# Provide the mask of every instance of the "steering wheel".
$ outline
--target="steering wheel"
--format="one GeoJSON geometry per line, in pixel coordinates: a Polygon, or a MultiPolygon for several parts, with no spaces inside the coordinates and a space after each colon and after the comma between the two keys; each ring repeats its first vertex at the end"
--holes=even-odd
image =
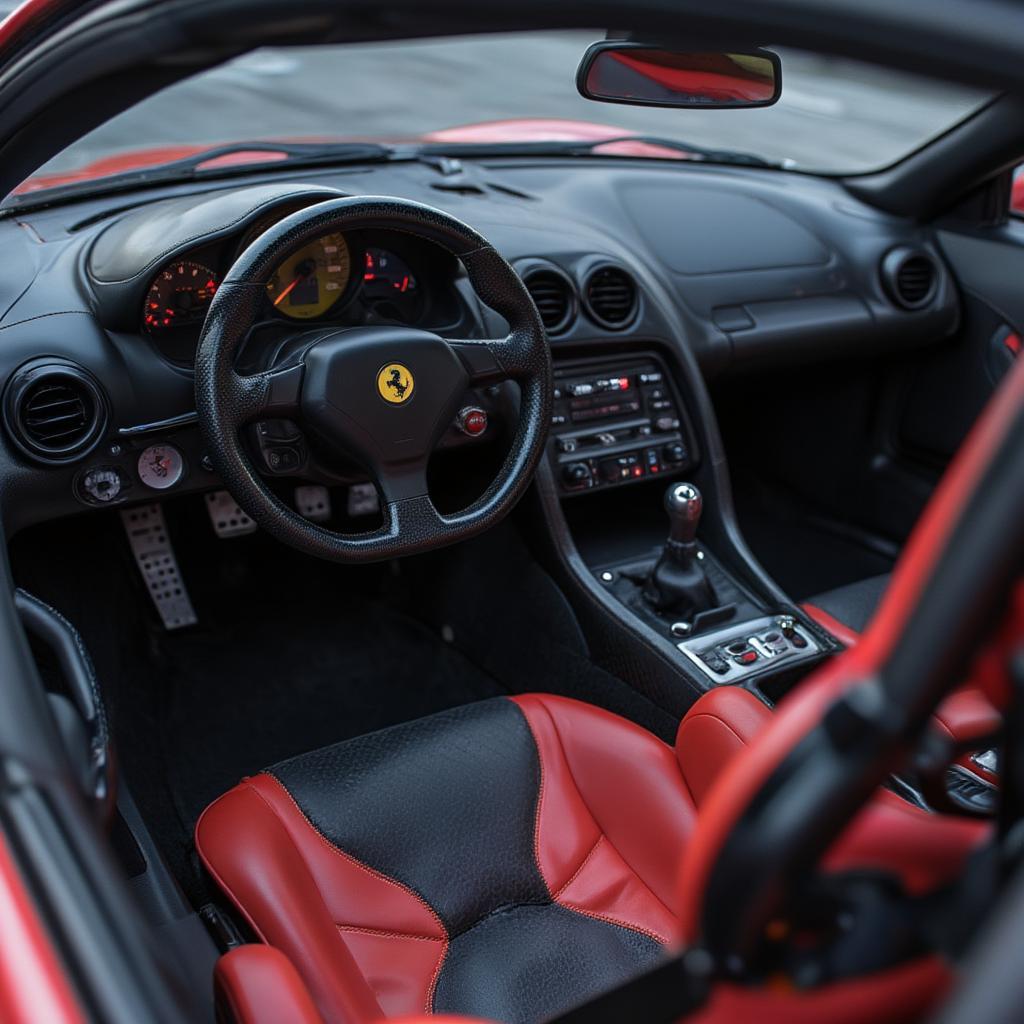
{"type": "Polygon", "coordinates": [[[485,239],[461,221],[426,205],[383,196],[333,199],[288,216],[259,236],[238,258],[215,295],[205,321],[195,364],[195,389],[199,421],[213,466],[239,505],[270,535],[304,552],[339,562],[365,562],[422,552],[477,535],[502,519],[526,490],[543,450],[551,415],[552,375],[548,341],[536,307],[515,271],[485,239]],[[460,259],[477,297],[509,322],[509,335],[499,340],[456,340],[402,325],[306,330],[294,356],[264,372],[243,376],[234,369],[235,356],[264,307],[267,283],[283,259],[307,243],[330,233],[370,229],[398,230],[431,241],[460,259]],[[256,420],[295,419],[328,449],[340,450],[358,460],[372,476],[383,499],[383,524],[373,532],[339,534],[305,519],[275,496],[255,469],[241,441],[240,429],[256,420]],[[491,485],[472,505],[453,515],[440,515],[428,495],[426,470],[430,454],[455,417],[468,387],[507,380],[517,381],[521,392],[519,418],[509,453],[491,485]]]}

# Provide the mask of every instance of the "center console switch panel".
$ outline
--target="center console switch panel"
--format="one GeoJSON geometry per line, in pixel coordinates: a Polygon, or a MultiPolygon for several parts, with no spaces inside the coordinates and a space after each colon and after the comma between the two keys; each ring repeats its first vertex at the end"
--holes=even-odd
{"type": "Polygon", "coordinates": [[[690,469],[696,461],[682,407],[664,364],[654,355],[561,366],[555,370],[550,454],[561,493],[569,495],[618,486],[690,469]]]}
{"type": "Polygon", "coordinates": [[[799,622],[789,616],[779,616],[772,618],[761,618],[678,643],[677,647],[689,660],[716,683],[737,683],[757,673],[774,668],[783,662],[787,665],[819,655],[822,651],[815,639],[799,622]]]}

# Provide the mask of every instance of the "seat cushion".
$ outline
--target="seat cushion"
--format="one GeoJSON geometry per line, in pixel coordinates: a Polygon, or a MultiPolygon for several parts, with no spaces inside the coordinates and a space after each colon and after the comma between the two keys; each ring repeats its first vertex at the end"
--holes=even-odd
{"type": "Polygon", "coordinates": [[[530,695],[469,705],[292,758],[240,784],[208,808],[197,825],[196,845],[210,872],[265,942],[282,950],[294,963],[326,1020],[357,1020],[422,1012],[462,1013],[504,1021],[539,1021],[576,1004],[654,964],[678,938],[678,918],[669,910],[678,864],[694,821],[694,806],[672,749],[638,726],[587,704],[550,696],[530,695]]]}

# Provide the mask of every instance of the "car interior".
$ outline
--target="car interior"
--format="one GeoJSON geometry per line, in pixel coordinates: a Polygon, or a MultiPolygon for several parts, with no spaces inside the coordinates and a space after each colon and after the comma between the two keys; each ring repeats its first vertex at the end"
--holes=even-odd
{"type": "MultiPolygon", "coordinates": [[[[736,978],[752,963],[763,980],[782,962],[802,990],[892,970],[900,978],[865,1003],[811,1004],[807,1020],[919,1020],[951,982],[918,959],[937,930],[960,952],[988,902],[944,904],[941,930],[917,897],[948,888],[1000,819],[1003,715],[983,683],[964,671],[910,715],[915,740],[855,797],[878,817],[851,844],[876,868],[875,843],[907,832],[901,855],[915,864],[911,895],[851,854],[843,888],[782,851],[797,833],[817,855],[839,833],[805,833],[777,813],[767,856],[752,829],[727,857],[694,831],[736,758],[812,680],[881,654],[875,612],[910,600],[898,577],[929,514],[988,494],[982,478],[951,469],[983,414],[1011,390],[1024,322],[1024,224],[1009,212],[1013,170],[1024,154],[1020,99],[994,90],[943,134],[884,169],[843,177],[738,161],[562,152],[543,143],[516,154],[444,142],[384,159],[366,143],[343,158],[212,162],[130,187],[21,193],[0,212],[0,495],[13,606],[68,759],[139,921],[198,1020],[221,1020],[364,1020],[447,1012],[498,1021],[676,1019],[706,999],[707,968],[688,960],[673,1016],[624,1012],[608,995],[653,972],[695,928],[736,978]],[[715,866],[775,857],[809,942],[770,931],[771,899],[715,866]],[[745,933],[728,929],[738,907],[766,908],[745,933]]],[[[595,103],[685,104],[673,44],[618,30],[583,54],[577,85],[595,103]]],[[[772,104],[785,89],[786,56],[741,42],[740,85],[716,106],[772,104]]],[[[950,583],[932,588],[950,629],[994,629],[997,608],[950,583]]],[[[977,568],[1000,531],[981,517],[956,527],[963,559],[977,568]]],[[[829,770],[804,765],[803,785],[820,780],[818,824],[830,819],[829,770]]],[[[709,1019],[745,1019],[742,1000],[709,1019]]],[[[636,1005],[657,1005],[653,981],[636,1005]]]]}

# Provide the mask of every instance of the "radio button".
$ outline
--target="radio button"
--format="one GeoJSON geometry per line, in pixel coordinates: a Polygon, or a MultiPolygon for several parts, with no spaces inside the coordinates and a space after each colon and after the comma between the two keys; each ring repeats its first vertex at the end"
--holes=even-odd
{"type": "Polygon", "coordinates": [[[592,474],[589,466],[583,462],[575,462],[565,466],[562,471],[562,477],[564,482],[569,486],[575,488],[580,488],[588,486],[592,481],[592,474]]]}

